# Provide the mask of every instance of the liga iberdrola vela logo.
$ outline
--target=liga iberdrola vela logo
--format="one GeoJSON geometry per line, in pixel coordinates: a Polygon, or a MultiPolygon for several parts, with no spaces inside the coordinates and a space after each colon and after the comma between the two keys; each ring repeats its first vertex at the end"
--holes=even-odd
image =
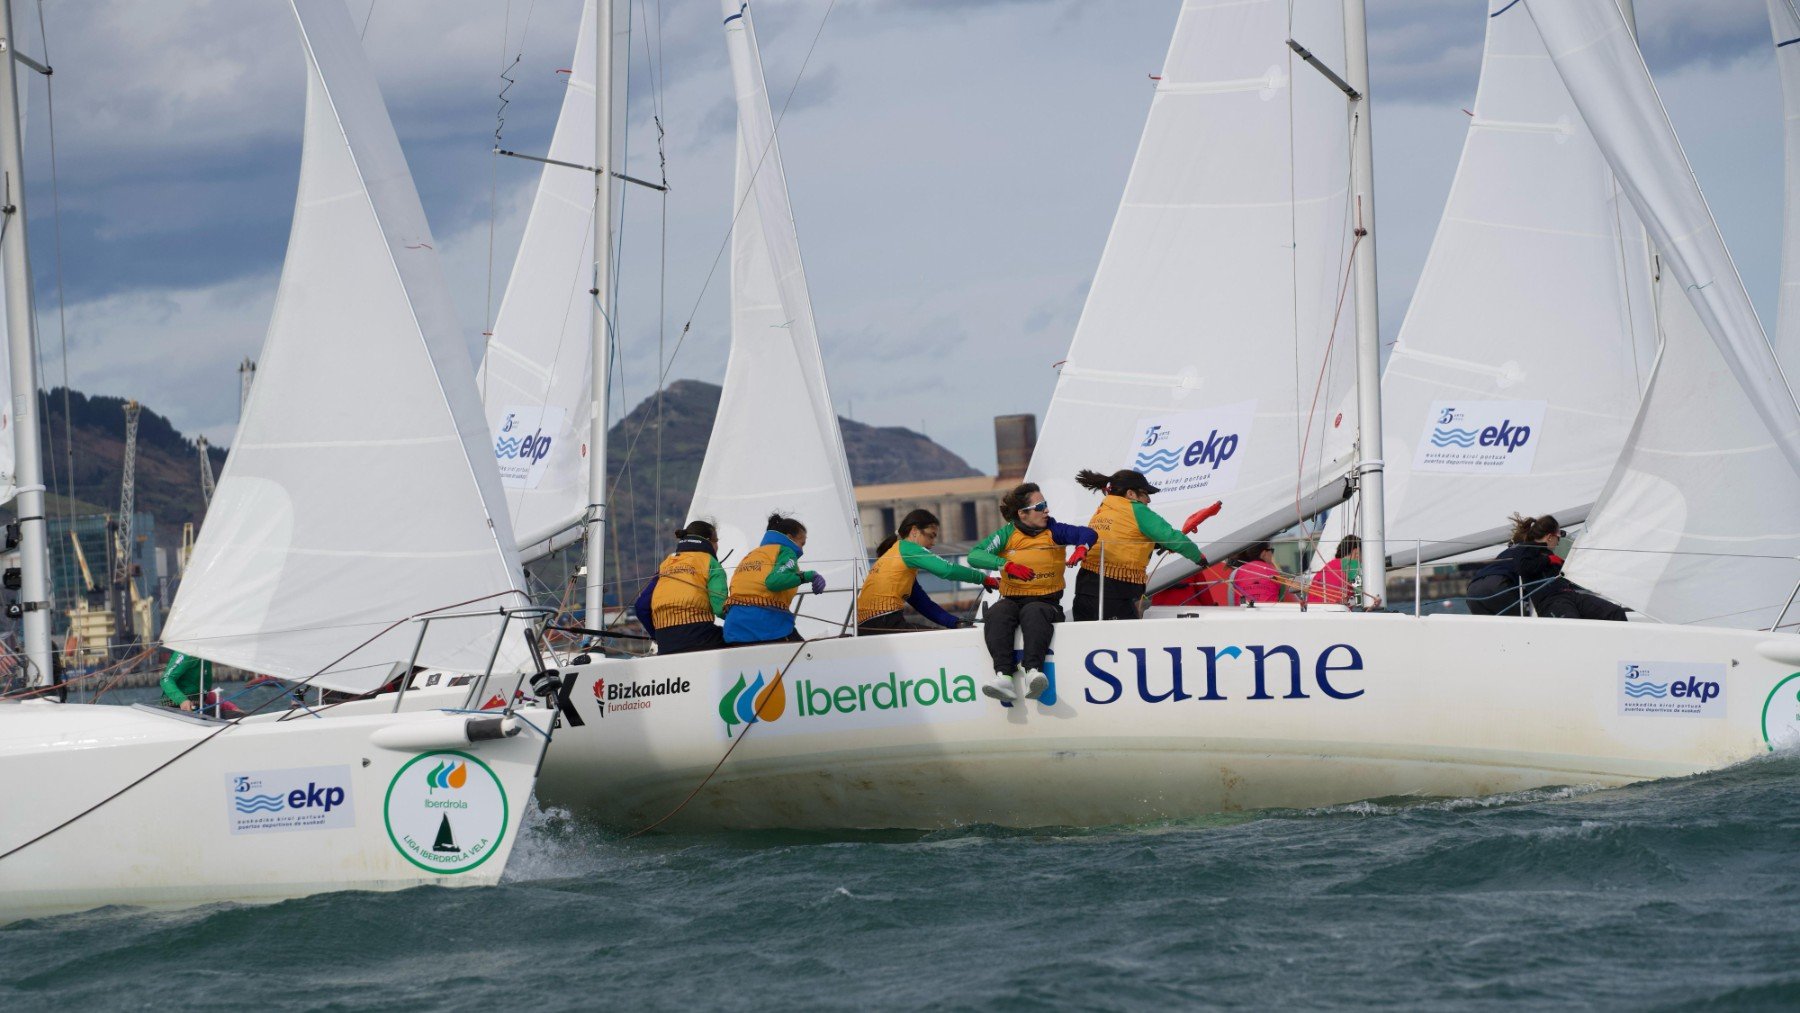
{"type": "Polygon", "coordinates": [[[414,865],[439,874],[456,874],[474,869],[494,854],[509,826],[509,807],[504,787],[490,767],[472,755],[458,751],[422,753],[403,765],[390,783],[384,803],[384,817],[390,840],[403,857],[414,865]]]}
{"type": "Polygon", "coordinates": [[[727,726],[727,735],[738,724],[748,725],[763,721],[776,721],[784,715],[786,704],[786,693],[779,669],[772,681],[767,681],[761,672],[749,683],[741,673],[733,687],[721,697],[718,713],[727,726]]]}

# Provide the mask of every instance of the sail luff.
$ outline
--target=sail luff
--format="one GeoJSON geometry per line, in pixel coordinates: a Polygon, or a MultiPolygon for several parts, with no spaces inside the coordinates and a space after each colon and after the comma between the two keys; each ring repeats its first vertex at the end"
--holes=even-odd
{"type": "Polygon", "coordinates": [[[1800,19],[1793,0],[1768,0],[1775,55],[1782,90],[1784,149],[1784,216],[1779,299],[1776,325],[1772,336],[1777,358],[1789,383],[1800,383],[1800,19]]]}

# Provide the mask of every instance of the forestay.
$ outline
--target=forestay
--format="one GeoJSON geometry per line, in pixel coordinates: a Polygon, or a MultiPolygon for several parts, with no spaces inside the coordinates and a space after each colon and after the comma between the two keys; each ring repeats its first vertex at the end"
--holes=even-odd
{"type": "Polygon", "coordinates": [[[1791,383],[1800,383],[1800,14],[1793,0],[1768,0],[1775,51],[1783,95],[1785,160],[1784,219],[1779,308],[1773,343],[1784,373],[1791,383]]]}
{"type": "Polygon", "coordinates": [[[1800,472],[1800,411],[1778,368],[1767,339],[1619,8],[1614,0],[1525,0],[1567,87],[1613,171],[1647,229],[1665,268],[1681,283],[1703,327],[1717,345],[1723,361],[1793,469],[1800,472]]]}
{"type": "Polygon", "coordinates": [[[690,509],[690,517],[710,517],[717,524],[727,565],[761,542],[767,516],[776,510],[796,516],[809,529],[802,567],[819,570],[835,593],[802,599],[798,611],[819,621],[799,624],[803,636],[837,631],[854,612],[854,595],[867,561],[837,416],[830,397],[749,5],[723,0],[724,27],[738,109],[735,210],[731,242],[731,347],[720,403],[690,509]]]}
{"type": "Polygon", "coordinates": [[[588,466],[586,439],[591,403],[591,332],[594,301],[593,208],[595,190],[592,173],[578,167],[591,163],[595,149],[595,3],[584,4],[570,75],[547,157],[567,165],[545,164],[481,369],[479,383],[491,437],[490,455],[496,459],[517,545],[527,560],[546,553],[550,538],[576,526],[586,509],[588,466]]]}
{"type": "MultiPolygon", "coordinates": [[[[1752,409],[1681,288],[1666,271],[1659,282],[1660,315],[1665,343],[1643,409],[1624,454],[1565,569],[1569,577],[1659,620],[1743,628],[1769,628],[1800,578],[1800,482],[1754,409],[1752,409]]],[[[1786,618],[1787,629],[1800,622],[1799,607],[1786,618]]]]}
{"type": "MultiPolygon", "coordinates": [[[[1354,377],[1354,298],[1346,291],[1353,227],[1349,197],[1349,132],[1346,96],[1286,46],[1291,37],[1340,72],[1344,65],[1341,5],[1330,0],[1190,0],[1182,8],[1121,203],[1060,376],[1029,471],[1062,522],[1084,523],[1097,500],[1072,481],[1076,470],[1136,468],[1163,490],[1154,506],[1176,522],[1199,506],[1223,498],[1226,510],[1202,532],[1226,543],[1267,536],[1340,499],[1356,420],[1347,406],[1354,377]],[[1321,500],[1313,494],[1333,484],[1339,490],[1321,500]]],[[[1192,565],[1168,555],[1152,577],[1158,585],[1183,575],[1192,565]]]]}
{"type": "Polygon", "coordinates": [[[1507,513],[1554,514],[1568,524],[1586,514],[1610,475],[1632,425],[1655,353],[1655,330],[1643,229],[1623,196],[1525,9],[1510,0],[1491,0],[1480,82],[1460,164],[1439,227],[1383,379],[1388,530],[1393,557],[1434,559],[1493,544],[1507,513]]]}
{"type": "MultiPolygon", "coordinates": [[[[293,679],[332,669],[313,684],[349,691],[373,689],[410,653],[418,629],[407,622],[384,634],[389,624],[431,610],[491,609],[523,603],[518,563],[469,360],[412,178],[342,0],[293,0],[308,56],[308,92],[299,191],[287,255],[254,389],[164,634],[169,647],[248,670],[293,679]]],[[[481,671],[494,645],[499,619],[436,622],[419,658],[424,665],[481,671]]]]}

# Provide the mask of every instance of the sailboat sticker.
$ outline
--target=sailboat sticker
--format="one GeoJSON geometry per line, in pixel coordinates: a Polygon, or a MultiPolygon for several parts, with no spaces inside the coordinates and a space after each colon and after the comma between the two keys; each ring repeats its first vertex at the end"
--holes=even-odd
{"type": "Polygon", "coordinates": [[[455,843],[447,814],[442,817],[432,849],[434,853],[460,854],[461,850],[455,843]]]}

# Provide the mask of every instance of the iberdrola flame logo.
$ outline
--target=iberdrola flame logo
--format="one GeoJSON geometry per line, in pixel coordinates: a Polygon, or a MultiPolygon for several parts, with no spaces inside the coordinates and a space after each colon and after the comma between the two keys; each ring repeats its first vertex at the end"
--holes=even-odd
{"type": "Polygon", "coordinates": [[[765,678],[760,671],[753,682],[746,683],[745,677],[741,673],[735,684],[721,699],[718,713],[729,729],[734,725],[778,720],[784,714],[786,698],[784,683],[778,670],[775,680],[765,685],[765,678]]]}
{"type": "Polygon", "coordinates": [[[467,779],[466,763],[447,762],[441,761],[427,774],[428,791],[434,791],[439,788],[456,789],[463,787],[467,779]]]}

